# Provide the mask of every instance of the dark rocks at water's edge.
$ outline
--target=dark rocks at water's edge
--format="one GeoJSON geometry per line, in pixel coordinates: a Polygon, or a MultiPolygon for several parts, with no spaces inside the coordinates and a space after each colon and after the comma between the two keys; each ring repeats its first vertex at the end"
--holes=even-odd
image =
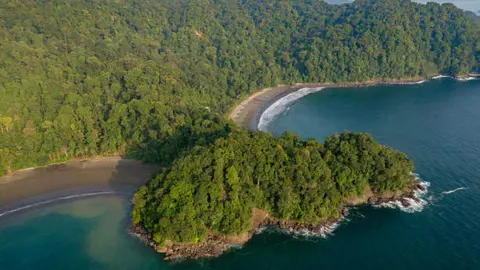
{"type": "MultiPolygon", "coordinates": [[[[144,244],[152,247],[158,252],[164,254],[164,260],[177,261],[188,259],[196,260],[196,259],[217,257],[231,248],[235,246],[241,246],[251,239],[253,235],[262,231],[267,228],[279,228],[285,233],[297,235],[321,237],[325,237],[333,233],[339,222],[349,215],[349,210],[351,205],[347,205],[341,209],[340,216],[318,224],[298,223],[300,222],[285,220],[280,220],[259,209],[253,209],[253,217],[254,229],[248,232],[235,236],[227,236],[216,233],[209,232],[206,238],[200,243],[175,243],[168,241],[163,246],[159,246],[153,239],[153,235],[149,233],[140,225],[132,225],[130,229],[131,233],[139,238],[144,244]]],[[[417,195],[427,193],[427,188],[422,182],[418,181],[414,186],[412,190],[404,194],[399,195],[381,196],[374,196],[366,197],[363,204],[368,204],[377,207],[390,206],[403,209],[415,208],[415,204],[422,204],[423,200],[417,195]]]]}
{"type": "Polygon", "coordinates": [[[138,225],[131,225],[131,232],[140,239],[146,245],[153,247],[158,252],[164,254],[164,259],[166,260],[177,261],[187,259],[196,259],[212,257],[217,257],[234,245],[235,244],[228,242],[225,236],[215,235],[208,235],[202,243],[192,243],[180,244],[168,243],[164,246],[158,246],[156,242],[153,240],[152,235],[148,233],[145,229],[138,225]]]}
{"type": "Polygon", "coordinates": [[[417,196],[416,196],[414,192],[410,192],[410,193],[398,197],[382,198],[376,198],[369,201],[369,204],[375,207],[380,207],[384,205],[387,205],[391,203],[395,203],[397,206],[408,209],[412,207],[414,203],[420,203],[423,201],[417,196]]]}
{"type": "Polygon", "coordinates": [[[419,182],[418,181],[415,185],[415,188],[420,191],[422,192],[426,192],[427,190],[427,188],[419,182]]]}
{"type": "Polygon", "coordinates": [[[235,246],[239,247],[246,243],[255,234],[267,228],[278,228],[287,233],[301,235],[324,236],[329,233],[334,228],[336,224],[335,220],[320,225],[306,224],[300,224],[295,222],[283,221],[277,220],[273,218],[268,218],[253,230],[247,233],[238,236],[232,237],[216,234],[210,234],[200,243],[168,243],[164,246],[158,246],[151,236],[145,229],[138,225],[131,225],[131,233],[141,239],[144,244],[152,247],[158,252],[163,254],[165,260],[176,261],[191,259],[211,258],[219,256],[231,248],[235,246]]]}
{"type": "Polygon", "coordinates": [[[376,198],[370,197],[369,204],[375,207],[379,207],[398,208],[406,212],[410,212],[410,213],[422,211],[427,202],[421,198],[423,194],[427,194],[429,183],[425,182],[418,180],[413,186],[412,190],[399,196],[389,196],[376,198]]]}

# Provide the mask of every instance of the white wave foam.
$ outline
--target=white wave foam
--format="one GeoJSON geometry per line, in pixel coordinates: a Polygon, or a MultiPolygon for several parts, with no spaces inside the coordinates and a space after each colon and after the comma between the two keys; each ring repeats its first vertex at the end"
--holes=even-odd
{"type": "Polygon", "coordinates": [[[419,184],[422,188],[418,188],[414,190],[413,198],[406,197],[399,200],[392,201],[379,204],[373,206],[379,208],[391,208],[398,209],[405,212],[410,213],[421,212],[425,207],[429,203],[425,199],[426,195],[428,192],[428,187],[431,185],[430,182],[424,181],[420,179],[418,174],[412,172],[411,174],[414,175],[419,184]]]}
{"type": "MultiPolygon", "coordinates": [[[[260,117],[259,122],[257,128],[262,131],[267,131],[266,126],[275,119],[274,118],[284,111],[288,111],[291,107],[287,106],[291,104],[295,101],[305,96],[313,93],[318,92],[326,87],[316,87],[314,88],[302,88],[294,92],[289,94],[275,102],[264,111],[260,117]]],[[[452,78],[458,81],[462,82],[479,79],[478,75],[477,74],[465,78],[457,77],[453,78],[453,77],[446,75],[439,75],[429,78],[435,80],[443,78],[452,78]]],[[[422,84],[428,82],[428,80],[419,80],[421,81],[409,82],[402,82],[394,83],[397,85],[409,85],[422,84]]]]}
{"type": "Polygon", "coordinates": [[[420,177],[419,179],[417,174],[416,176],[416,180],[419,180],[418,185],[419,185],[424,189],[418,189],[414,190],[414,194],[418,197],[422,196],[428,193],[428,187],[430,187],[431,183],[429,182],[420,180],[420,177]]]}
{"type": "Polygon", "coordinates": [[[466,81],[474,80],[479,79],[474,75],[470,75],[467,77],[454,77],[446,75],[437,75],[430,78],[436,80],[436,79],[449,78],[455,79],[455,80],[463,82],[466,81]]]}
{"type": "Polygon", "coordinates": [[[333,235],[333,232],[340,226],[340,222],[334,222],[334,223],[327,225],[323,226],[317,230],[313,231],[308,229],[305,229],[295,230],[291,228],[283,230],[285,232],[292,235],[297,236],[309,238],[310,237],[320,237],[325,238],[331,235],[333,235]]]}
{"type": "Polygon", "coordinates": [[[476,80],[477,78],[478,77],[474,77],[470,76],[471,77],[461,78],[456,78],[457,81],[464,82],[472,80],[476,80]]]}
{"type": "Polygon", "coordinates": [[[305,96],[313,93],[318,92],[326,87],[317,87],[315,88],[302,88],[294,92],[289,94],[275,102],[264,111],[260,117],[258,125],[258,129],[262,131],[267,131],[267,126],[274,118],[287,109],[290,104],[299,99],[305,96]]]}
{"type": "Polygon", "coordinates": [[[314,238],[319,238],[317,237],[326,238],[329,236],[333,235],[333,233],[342,223],[350,221],[346,217],[342,216],[338,221],[322,226],[313,231],[314,230],[304,229],[296,230],[292,228],[284,229],[282,229],[283,232],[297,237],[314,238]]]}
{"type": "Polygon", "coordinates": [[[412,82],[412,84],[422,84],[428,81],[426,80],[420,80],[422,81],[412,82]]]}
{"type": "Polygon", "coordinates": [[[382,203],[378,205],[373,206],[375,207],[382,208],[387,208],[398,209],[405,212],[410,213],[421,212],[427,204],[428,204],[426,200],[418,198],[404,198],[405,202],[409,205],[406,206],[402,201],[398,200],[382,203]]]}
{"type": "MultiPolygon", "coordinates": [[[[95,192],[79,194],[66,196],[40,202],[24,206],[10,210],[0,213],[0,217],[17,212],[35,207],[55,202],[60,201],[85,197],[102,195],[113,194],[123,194],[122,192],[110,191],[106,191],[104,192],[95,192]]],[[[124,193],[127,194],[131,194],[129,193],[124,193]]]]}
{"type": "Polygon", "coordinates": [[[459,187],[461,188],[457,188],[455,189],[442,192],[441,194],[446,195],[454,193],[458,191],[468,189],[465,187],[459,187]]]}
{"type": "Polygon", "coordinates": [[[418,81],[415,81],[411,82],[405,81],[407,82],[396,82],[395,85],[407,85],[422,84],[428,81],[426,80],[422,80],[418,81]]]}
{"type": "Polygon", "coordinates": [[[268,230],[268,227],[260,227],[255,230],[255,234],[259,234],[263,233],[267,228],[268,230]]]}
{"type": "Polygon", "coordinates": [[[447,78],[452,78],[450,76],[444,75],[439,75],[431,77],[431,79],[435,79],[434,80],[438,79],[447,78]]]}

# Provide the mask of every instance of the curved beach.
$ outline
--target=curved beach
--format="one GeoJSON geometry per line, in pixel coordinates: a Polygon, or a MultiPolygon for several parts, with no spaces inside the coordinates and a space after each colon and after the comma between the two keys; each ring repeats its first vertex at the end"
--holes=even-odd
{"type": "MultiPolygon", "coordinates": [[[[231,119],[241,126],[248,128],[251,131],[263,130],[261,121],[264,113],[273,115],[266,115],[267,118],[272,118],[280,112],[268,112],[275,107],[281,112],[290,104],[296,100],[311,93],[317,92],[326,88],[349,87],[361,87],[381,85],[407,85],[420,84],[426,82],[428,78],[420,77],[416,78],[405,79],[375,80],[360,82],[338,83],[298,83],[290,85],[280,85],[259,90],[248,97],[236,106],[233,109],[229,115],[229,119],[231,119]],[[281,100],[285,97],[285,100],[281,100]]],[[[455,78],[448,76],[440,75],[429,77],[431,79],[451,78],[460,81],[465,81],[474,79],[479,75],[475,74],[469,74],[469,77],[465,78],[461,77],[455,78]]]]}
{"type": "Polygon", "coordinates": [[[129,160],[123,159],[119,157],[104,158],[75,161],[18,171],[8,176],[0,177],[0,214],[16,209],[38,204],[44,202],[52,202],[58,200],[88,196],[115,194],[130,194],[150,179],[152,174],[159,170],[157,166],[143,164],[139,161],[129,160]]]}
{"type": "Polygon", "coordinates": [[[299,89],[294,87],[290,85],[277,85],[279,86],[262,89],[254,93],[248,97],[235,107],[229,115],[229,119],[231,119],[241,126],[245,127],[252,131],[257,130],[258,121],[261,116],[262,111],[264,110],[274,102],[282,97],[299,89]]]}

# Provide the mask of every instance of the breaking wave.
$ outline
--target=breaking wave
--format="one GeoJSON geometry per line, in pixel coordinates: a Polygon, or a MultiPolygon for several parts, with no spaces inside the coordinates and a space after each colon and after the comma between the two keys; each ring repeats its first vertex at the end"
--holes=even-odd
{"type": "Polygon", "coordinates": [[[434,76],[430,79],[438,80],[437,79],[447,78],[451,78],[451,76],[443,75],[436,75],[438,76],[434,76]]]}
{"type": "Polygon", "coordinates": [[[428,188],[430,185],[430,183],[426,181],[422,181],[416,173],[412,173],[416,178],[418,185],[422,188],[416,188],[413,193],[413,197],[405,197],[398,200],[386,202],[376,205],[373,207],[384,208],[389,208],[398,209],[405,212],[410,213],[421,212],[429,202],[426,199],[426,195],[428,192],[428,188]]]}
{"type": "Polygon", "coordinates": [[[445,195],[446,195],[454,193],[458,191],[468,189],[465,187],[459,187],[461,188],[457,188],[452,190],[444,191],[440,194],[445,195]]]}
{"type": "Polygon", "coordinates": [[[398,200],[382,203],[378,205],[375,205],[375,207],[382,208],[387,208],[398,209],[404,212],[410,213],[421,212],[428,203],[425,199],[417,198],[403,198],[404,201],[398,200]]]}
{"type": "MultiPolygon", "coordinates": [[[[409,85],[422,84],[428,81],[429,80],[421,80],[419,81],[400,81],[392,83],[386,83],[386,85],[409,85]]],[[[379,84],[380,85],[382,85],[381,81],[379,84]]]]}
{"type": "Polygon", "coordinates": [[[438,76],[434,76],[430,78],[434,80],[445,78],[447,78],[454,79],[454,80],[462,82],[474,80],[478,79],[475,75],[467,77],[454,77],[446,75],[436,75],[438,76]]]}
{"type": "Polygon", "coordinates": [[[457,81],[463,82],[472,80],[476,80],[477,78],[478,77],[474,77],[470,76],[471,77],[461,78],[456,78],[457,81]]]}
{"type": "Polygon", "coordinates": [[[0,217],[1,217],[21,211],[39,206],[43,205],[60,201],[74,199],[93,196],[112,194],[131,194],[129,193],[113,191],[105,191],[103,192],[95,192],[79,194],[71,195],[57,198],[49,200],[43,201],[28,205],[20,207],[0,213],[0,217]]]}
{"type": "MultiPolygon", "coordinates": [[[[279,114],[290,109],[289,105],[290,105],[297,100],[302,98],[310,94],[323,90],[326,87],[317,87],[311,88],[305,87],[307,88],[302,88],[281,98],[268,107],[261,115],[257,126],[258,130],[267,131],[268,124],[272,122],[279,114]]],[[[471,76],[464,78],[454,78],[450,76],[444,75],[439,75],[429,78],[435,80],[443,78],[451,78],[461,82],[479,79],[477,78],[479,77],[471,76]]],[[[407,82],[401,82],[395,83],[398,85],[409,85],[422,84],[429,81],[427,80],[419,80],[421,81],[407,82]]]]}
{"type": "Polygon", "coordinates": [[[294,229],[292,228],[282,229],[283,232],[294,236],[294,237],[311,238],[326,238],[329,236],[333,235],[334,231],[342,224],[347,222],[351,220],[347,218],[348,217],[342,215],[337,221],[326,224],[320,227],[317,227],[313,230],[305,228],[303,229],[294,229]]]}
{"type": "Polygon", "coordinates": [[[411,82],[403,83],[406,84],[422,84],[428,81],[426,80],[420,80],[422,81],[411,82]]]}
{"type": "Polygon", "coordinates": [[[315,88],[302,88],[281,98],[275,102],[264,111],[260,117],[258,125],[258,129],[262,131],[267,131],[267,126],[274,118],[287,109],[290,104],[301,98],[305,96],[313,93],[318,92],[326,87],[317,87],[315,88]]]}
{"type": "Polygon", "coordinates": [[[295,236],[308,238],[313,237],[317,238],[319,237],[326,238],[331,235],[333,235],[333,233],[340,225],[341,220],[337,222],[334,222],[328,225],[325,225],[315,230],[315,231],[307,229],[302,229],[298,230],[291,228],[287,229],[283,229],[282,231],[288,234],[295,236]]]}
{"type": "Polygon", "coordinates": [[[344,216],[341,216],[341,218],[334,222],[329,223],[322,226],[316,226],[312,229],[306,228],[292,228],[294,227],[281,228],[277,226],[264,226],[256,229],[255,234],[260,234],[264,232],[277,232],[289,235],[295,238],[309,239],[322,238],[326,238],[334,234],[332,233],[343,223],[351,221],[344,216]]]}

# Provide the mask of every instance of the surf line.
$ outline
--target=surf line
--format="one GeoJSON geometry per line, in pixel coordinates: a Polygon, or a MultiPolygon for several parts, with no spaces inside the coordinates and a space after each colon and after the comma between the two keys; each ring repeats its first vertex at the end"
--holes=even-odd
{"type": "Polygon", "coordinates": [[[464,187],[459,187],[461,188],[457,188],[452,190],[444,191],[440,194],[445,195],[446,195],[454,193],[461,190],[465,190],[468,188],[464,187]]]}
{"type": "MultiPolygon", "coordinates": [[[[263,111],[260,116],[257,124],[256,129],[267,132],[267,126],[279,115],[289,110],[289,106],[298,100],[310,94],[315,93],[321,91],[326,88],[338,87],[340,85],[323,85],[325,86],[311,87],[307,86],[299,89],[277,100],[263,111]]],[[[392,83],[384,82],[385,83],[379,82],[373,85],[380,85],[384,84],[389,85],[416,85],[425,83],[431,80],[436,80],[444,78],[450,78],[462,82],[479,79],[477,73],[465,78],[455,77],[439,74],[441,75],[434,76],[424,80],[416,81],[408,81],[392,83]]],[[[244,107],[247,105],[242,103],[244,105],[238,105],[244,107]]],[[[262,90],[265,91],[266,89],[262,90]]]]}
{"type": "Polygon", "coordinates": [[[60,201],[68,200],[71,199],[88,197],[102,195],[114,194],[118,194],[131,195],[131,193],[124,192],[110,191],[105,191],[103,192],[97,192],[85,193],[73,195],[65,196],[49,200],[43,201],[36,203],[24,206],[10,210],[0,213],[0,218],[7,215],[24,210],[35,207],[55,202],[60,201]]]}
{"type": "MultiPolygon", "coordinates": [[[[336,87],[335,85],[331,86],[307,87],[301,88],[277,100],[263,111],[261,115],[257,124],[257,128],[258,130],[267,132],[267,126],[279,115],[284,112],[288,111],[290,105],[302,98],[308,95],[319,92],[327,88],[336,87]]],[[[426,80],[420,80],[422,81],[410,82],[399,82],[395,85],[409,85],[422,84],[428,81],[426,80]]]]}
{"type": "Polygon", "coordinates": [[[281,98],[268,107],[261,115],[257,126],[260,131],[267,131],[266,128],[269,123],[278,115],[285,111],[291,104],[307,95],[321,91],[327,87],[315,87],[313,88],[305,87],[293,92],[282,98],[281,98]]]}

